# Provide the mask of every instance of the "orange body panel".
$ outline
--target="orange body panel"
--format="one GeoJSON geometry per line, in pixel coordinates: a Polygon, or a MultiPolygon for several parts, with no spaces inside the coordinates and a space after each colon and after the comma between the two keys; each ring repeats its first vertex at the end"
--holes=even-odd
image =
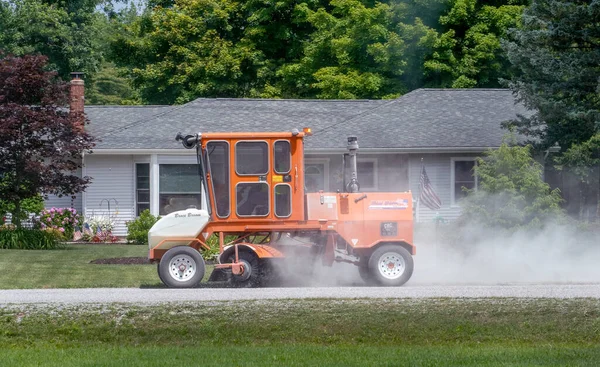
{"type": "MultiPolygon", "coordinates": [[[[213,211],[209,222],[198,238],[198,243],[203,244],[212,233],[220,233],[221,252],[223,251],[224,235],[238,235],[240,240],[251,233],[263,233],[284,232],[317,235],[327,244],[327,262],[333,261],[333,246],[339,246],[338,238],[361,256],[380,243],[402,243],[412,254],[416,253],[413,243],[413,223],[412,194],[408,192],[330,193],[305,193],[304,178],[304,132],[294,133],[201,133],[201,149],[206,166],[205,173],[210,207],[213,211]],[[248,175],[236,160],[237,146],[244,147],[247,156],[240,156],[240,160],[253,167],[248,175]],[[254,161],[254,156],[264,160],[265,146],[268,151],[268,163],[254,161]],[[256,204],[252,210],[244,208],[246,204],[256,204]],[[276,150],[276,144],[283,149],[284,154],[276,150]],[[249,191],[256,188],[260,189],[251,195],[249,191]],[[219,157],[213,153],[219,148],[219,157]]],[[[282,257],[282,252],[272,246],[263,244],[244,244],[252,247],[259,258],[282,257]]],[[[150,259],[159,259],[165,251],[152,249],[150,259]]]]}

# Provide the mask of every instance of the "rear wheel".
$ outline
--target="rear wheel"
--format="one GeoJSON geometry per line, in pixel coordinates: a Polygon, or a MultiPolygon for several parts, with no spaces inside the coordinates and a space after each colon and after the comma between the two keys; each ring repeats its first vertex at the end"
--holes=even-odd
{"type": "Polygon", "coordinates": [[[369,273],[375,283],[384,286],[401,286],[409,280],[412,274],[414,266],[412,256],[406,249],[399,245],[389,244],[380,247],[371,254],[368,264],[369,273]]]}
{"type": "Polygon", "coordinates": [[[197,286],[204,277],[205,269],[205,263],[200,253],[196,250],[190,247],[184,246],[180,246],[169,249],[161,259],[158,268],[159,276],[161,280],[166,286],[174,288],[189,288],[197,286]]]}
{"type": "Polygon", "coordinates": [[[376,283],[372,274],[369,268],[363,266],[359,266],[358,268],[359,274],[361,278],[366,284],[367,285],[375,285],[376,283]]]}

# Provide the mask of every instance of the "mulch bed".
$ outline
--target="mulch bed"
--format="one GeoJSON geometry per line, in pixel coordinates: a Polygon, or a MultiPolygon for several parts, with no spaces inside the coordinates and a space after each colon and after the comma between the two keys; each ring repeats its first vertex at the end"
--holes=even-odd
{"type": "Polygon", "coordinates": [[[147,265],[151,264],[147,257],[121,257],[119,258],[109,258],[92,260],[90,263],[95,264],[108,264],[129,265],[147,265]]]}

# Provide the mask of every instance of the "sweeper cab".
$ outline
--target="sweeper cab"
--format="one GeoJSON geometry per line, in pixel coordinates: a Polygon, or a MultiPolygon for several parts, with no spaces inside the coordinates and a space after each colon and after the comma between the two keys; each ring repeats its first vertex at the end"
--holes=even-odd
{"type": "Polygon", "coordinates": [[[292,275],[309,276],[310,270],[316,262],[329,267],[335,262],[355,263],[361,277],[369,284],[384,286],[400,286],[410,279],[413,271],[413,223],[412,196],[410,192],[361,192],[356,165],[358,142],[356,137],[347,138],[347,152],[343,156],[343,184],[337,192],[307,192],[305,186],[304,139],[311,135],[309,128],[303,131],[252,133],[201,133],[185,136],[178,134],[176,138],[186,148],[196,150],[202,195],[202,207],[173,212],[163,217],[149,230],[149,260],[158,263],[158,274],[162,282],[169,287],[184,288],[197,286],[204,277],[205,267],[202,252],[217,246],[219,254],[210,279],[224,281],[236,286],[256,286],[279,277],[292,275]],[[301,265],[295,267],[281,265],[287,262],[301,265]]]}

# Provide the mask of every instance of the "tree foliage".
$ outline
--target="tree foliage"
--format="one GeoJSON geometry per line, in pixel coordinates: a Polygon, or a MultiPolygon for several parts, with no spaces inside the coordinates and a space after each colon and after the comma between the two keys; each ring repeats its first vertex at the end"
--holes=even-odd
{"type": "Polygon", "coordinates": [[[551,191],[549,185],[543,181],[543,167],[531,157],[532,150],[531,146],[511,146],[506,140],[499,149],[488,151],[483,158],[479,158],[473,172],[478,180],[478,190],[471,193],[466,199],[462,216],[464,220],[472,221],[492,227],[498,227],[509,229],[524,227],[540,227],[550,221],[561,217],[562,213],[560,206],[561,196],[557,189],[551,191]]]}
{"type": "Polygon", "coordinates": [[[596,1],[569,1],[535,0],[523,15],[523,25],[521,29],[513,29],[505,46],[508,57],[518,72],[508,83],[522,103],[535,112],[530,116],[523,116],[519,120],[510,122],[522,133],[531,137],[538,148],[543,149],[556,145],[560,147],[561,153],[557,161],[580,178],[580,205],[587,206],[596,201],[596,218],[600,218],[600,182],[598,178],[600,151],[597,137],[600,132],[600,27],[598,21],[600,17],[600,3],[596,1]]]}
{"type": "Polygon", "coordinates": [[[596,1],[569,1],[535,0],[523,15],[522,29],[514,29],[505,45],[508,57],[518,72],[510,81],[509,86],[515,91],[520,101],[536,113],[529,117],[524,117],[512,123],[518,127],[518,131],[539,140],[541,147],[545,148],[558,144],[563,152],[575,144],[579,144],[588,140],[600,130],[600,28],[598,24],[600,17],[600,4],[596,1]]]}
{"type": "Polygon", "coordinates": [[[80,178],[68,172],[74,172],[81,167],[81,153],[93,147],[93,138],[84,131],[85,116],[68,112],[68,85],[56,78],[58,73],[46,71],[48,58],[41,56],[29,56],[19,57],[7,56],[0,60],[0,195],[4,203],[14,206],[13,218],[18,226],[22,215],[22,201],[43,194],[72,195],[83,190],[90,181],[89,177],[80,178]]]}
{"type": "Polygon", "coordinates": [[[183,103],[199,97],[338,98],[391,98],[423,86],[438,87],[497,86],[499,76],[508,77],[507,61],[502,58],[499,40],[509,27],[516,25],[525,1],[508,0],[483,3],[472,0],[371,1],[367,0],[303,0],[270,2],[263,0],[251,0],[241,3],[230,0],[177,0],[173,2],[159,2],[130,24],[126,24],[123,31],[112,44],[112,54],[117,65],[131,69],[130,76],[144,101],[152,103],[183,103]]]}
{"type": "Polygon", "coordinates": [[[55,69],[64,80],[68,80],[70,72],[77,71],[85,72],[91,79],[102,61],[102,54],[99,50],[101,41],[98,20],[100,16],[95,10],[96,2],[88,0],[75,1],[29,0],[8,0],[0,2],[0,50],[19,56],[34,53],[42,54],[48,57],[51,68],[55,69]]]}
{"type": "Polygon", "coordinates": [[[438,18],[442,30],[435,41],[434,50],[425,62],[424,67],[429,76],[430,84],[440,87],[465,88],[480,87],[499,87],[499,77],[507,77],[508,62],[501,47],[501,38],[505,36],[508,29],[517,26],[524,7],[528,4],[530,0],[485,1],[471,0],[452,0],[450,9],[438,18]]]}

